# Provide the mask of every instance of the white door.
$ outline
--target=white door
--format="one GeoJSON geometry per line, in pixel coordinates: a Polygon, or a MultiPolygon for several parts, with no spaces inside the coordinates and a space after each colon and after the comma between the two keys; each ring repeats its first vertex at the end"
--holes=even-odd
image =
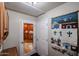
{"type": "Polygon", "coordinates": [[[47,22],[43,21],[38,21],[37,28],[37,32],[38,30],[37,35],[37,40],[38,38],[37,42],[38,40],[37,46],[37,50],[40,55],[44,56],[48,55],[48,27],[47,22]]]}
{"type": "Polygon", "coordinates": [[[19,46],[20,56],[23,56],[24,55],[23,46],[22,41],[23,43],[23,20],[19,20],[19,27],[20,31],[19,36],[19,46]]]}
{"type": "MultiPolygon", "coordinates": [[[[20,53],[20,56],[27,56],[31,55],[36,52],[34,46],[35,48],[35,43],[34,45],[35,41],[36,40],[33,40],[33,48],[29,53],[25,53],[24,50],[24,36],[23,31],[24,33],[24,26],[23,28],[25,22],[26,23],[32,23],[24,20],[19,20],[19,27],[20,31],[19,36],[19,47],[20,51],[19,49],[20,53]]],[[[34,37],[33,39],[35,38],[35,34],[34,37]]]]}

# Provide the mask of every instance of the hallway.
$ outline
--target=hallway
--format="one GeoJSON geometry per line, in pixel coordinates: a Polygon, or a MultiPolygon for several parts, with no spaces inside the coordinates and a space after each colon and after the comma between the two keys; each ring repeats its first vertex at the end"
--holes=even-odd
{"type": "Polygon", "coordinates": [[[0,2],[0,33],[0,55],[3,56],[21,56],[78,56],[79,54],[79,38],[78,34],[79,22],[79,2],[37,2],[35,5],[34,2],[4,2],[0,2]]]}

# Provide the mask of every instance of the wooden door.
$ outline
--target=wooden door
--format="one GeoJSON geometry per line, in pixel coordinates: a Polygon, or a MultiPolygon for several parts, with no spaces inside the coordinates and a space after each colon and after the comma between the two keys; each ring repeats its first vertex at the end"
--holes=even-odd
{"type": "Polygon", "coordinates": [[[4,32],[3,30],[4,34],[3,40],[5,40],[7,38],[9,31],[9,20],[8,13],[7,9],[4,8],[4,17],[3,15],[4,19],[4,28],[3,26],[4,30],[4,32]]]}
{"type": "Polygon", "coordinates": [[[5,40],[8,35],[9,30],[8,32],[9,25],[9,21],[8,16],[7,12],[8,13],[5,7],[5,4],[2,2],[0,2],[0,42],[5,40]]]}
{"type": "Polygon", "coordinates": [[[3,3],[0,3],[0,44],[2,42],[3,38],[3,23],[4,25],[3,18],[3,3]]]}
{"type": "Polygon", "coordinates": [[[29,42],[33,42],[33,24],[30,24],[24,23],[24,42],[31,43],[29,42]]]}

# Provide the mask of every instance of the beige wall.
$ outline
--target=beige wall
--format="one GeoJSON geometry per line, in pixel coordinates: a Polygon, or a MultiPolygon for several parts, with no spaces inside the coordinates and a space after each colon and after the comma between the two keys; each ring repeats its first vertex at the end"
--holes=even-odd
{"type": "MultiPolygon", "coordinates": [[[[38,35],[37,35],[37,38],[39,42],[39,44],[38,44],[39,47],[38,47],[38,51],[40,55],[48,55],[48,47],[47,47],[48,45],[47,45],[48,44],[48,38],[50,40],[50,35],[49,32],[51,32],[49,31],[50,29],[49,29],[50,28],[50,22],[52,17],[52,18],[55,17],[66,14],[79,10],[79,3],[78,2],[69,2],[69,3],[66,3],[57,7],[38,17],[37,26],[38,29],[37,29],[37,33],[38,35]],[[38,27],[39,26],[39,27],[38,27]],[[48,27],[49,27],[49,28],[48,27]],[[39,34],[38,33],[39,33],[39,34]]],[[[52,52],[54,54],[54,52],[52,52]]],[[[50,52],[51,53],[51,52],[50,52]]],[[[56,53],[56,52],[55,53],[56,53]]]]}

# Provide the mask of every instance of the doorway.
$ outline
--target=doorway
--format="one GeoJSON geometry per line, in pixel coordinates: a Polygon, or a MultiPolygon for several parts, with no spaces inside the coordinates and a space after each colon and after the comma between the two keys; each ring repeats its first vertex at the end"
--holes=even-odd
{"type": "Polygon", "coordinates": [[[25,54],[31,52],[33,48],[33,24],[25,23],[24,24],[23,28],[24,26],[24,31],[23,29],[24,33],[23,31],[24,37],[24,52],[25,54]]]}

